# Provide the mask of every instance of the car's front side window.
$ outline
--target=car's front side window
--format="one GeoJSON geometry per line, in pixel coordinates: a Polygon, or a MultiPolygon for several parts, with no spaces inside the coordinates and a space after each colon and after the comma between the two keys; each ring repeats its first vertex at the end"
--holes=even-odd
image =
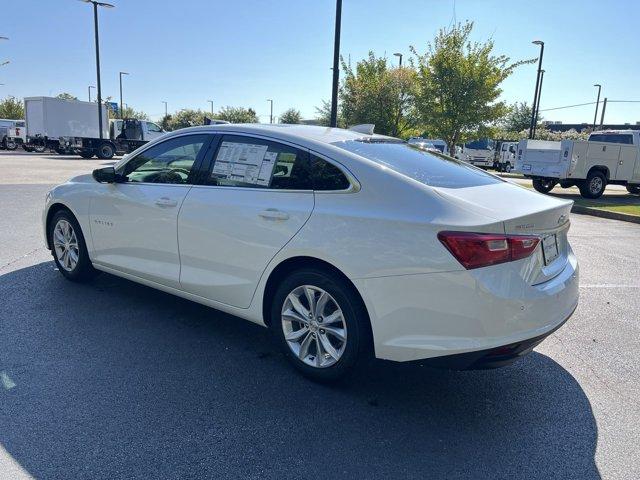
{"type": "Polygon", "coordinates": [[[211,169],[206,180],[207,185],[278,189],[281,190],[312,190],[308,153],[294,147],[275,142],[257,138],[237,135],[223,135],[211,169]]]}
{"type": "Polygon", "coordinates": [[[209,135],[187,135],[170,139],[155,145],[137,155],[126,163],[121,174],[126,182],[135,183],[187,184],[194,165],[203,147],[209,140],[209,135]]]}

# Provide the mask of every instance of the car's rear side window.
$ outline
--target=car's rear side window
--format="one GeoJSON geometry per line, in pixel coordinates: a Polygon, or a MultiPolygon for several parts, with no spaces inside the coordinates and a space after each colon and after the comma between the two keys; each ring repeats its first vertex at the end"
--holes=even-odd
{"type": "Polygon", "coordinates": [[[442,154],[425,151],[407,143],[401,142],[382,142],[347,141],[334,144],[343,149],[361,156],[431,187],[460,188],[500,183],[502,180],[466,163],[442,154]]]}
{"type": "Polygon", "coordinates": [[[311,168],[313,180],[313,189],[316,191],[338,191],[348,189],[351,185],[349,181],[344,174],[338,167],[312,154],[311,157],[311,168]]]}
{"type": "Polygon", "coordinates": [[[206,179],[206,184],[220,186],[231,186],[293,190],[313,190],[310,172],[309,153],[291,146],[258,138],[238,135],[224,135],[215,156],[213,166],[206,179]]]}

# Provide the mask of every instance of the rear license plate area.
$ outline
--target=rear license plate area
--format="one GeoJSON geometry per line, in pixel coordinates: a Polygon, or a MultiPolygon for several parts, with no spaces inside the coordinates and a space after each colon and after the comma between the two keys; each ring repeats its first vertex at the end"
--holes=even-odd
{"type": "Polygon", "coordinates": [[[557,238],[556,233],[551,235],[547,236],[542,239],[542,246],[544,261],[545,266],[550,264],[559,256],[559,252],[557,238]]]}

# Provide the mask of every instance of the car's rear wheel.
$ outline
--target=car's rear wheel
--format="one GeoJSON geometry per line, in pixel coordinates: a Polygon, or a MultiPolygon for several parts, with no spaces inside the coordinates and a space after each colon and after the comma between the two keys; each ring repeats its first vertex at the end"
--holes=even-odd
{"type": "Polygon", "coordinates": [[[279,340],[284,353],[297,369],[309,378],[319,381],[331,381],[336,380],[352,372],[358,361],[366,357],[370,341],[368,331],[368,318],[361,300],[348,283],[338,276],[327,271],[315,269],[307,269],[294,272],[284,279],[274,295],[271,313],[272,326],[279,340]]]}
{"type": "Polygon", "coordinates": [[[74,216],[67,210],[61,210],[55,214],[49,223],[49,242],[54,260],[60,272],[68,279],[74,281],[84,281],[93,277],[97,272],[93,267],[90,260],[86,246],[85,240],[80,227],[74,216]]]}
{"type": "Polygon", "coordinates": [[[553,189],[557,183],[556,181],[551,179],[545,178],[533,178],[533,186],[535,190],[541,193],[547,193],[553,189]]]}

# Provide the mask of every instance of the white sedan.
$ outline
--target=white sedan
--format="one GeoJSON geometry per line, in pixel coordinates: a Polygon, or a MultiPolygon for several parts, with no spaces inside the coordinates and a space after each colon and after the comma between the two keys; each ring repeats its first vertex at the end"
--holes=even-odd
{"type": "Polygon", "coordinates": [[[540,195],[457,160],[417,148],[394,138],[321,127],[282,125],[214,125],[174,131],[142,147],[115,165],[75,178],[48,192],[43,218],[46,240],[60,272],[69,280],[89,280],[98,270],[114,274],[212,307],[271,328],[294,365],[305,374],[321,381],[341,377],[368,355],[400,362],[419,360],[456,368],[486,368],[505,365],[524,355],[570,317],[578,302],[578,265],[567,240],[571,202],[540,195]]]}

